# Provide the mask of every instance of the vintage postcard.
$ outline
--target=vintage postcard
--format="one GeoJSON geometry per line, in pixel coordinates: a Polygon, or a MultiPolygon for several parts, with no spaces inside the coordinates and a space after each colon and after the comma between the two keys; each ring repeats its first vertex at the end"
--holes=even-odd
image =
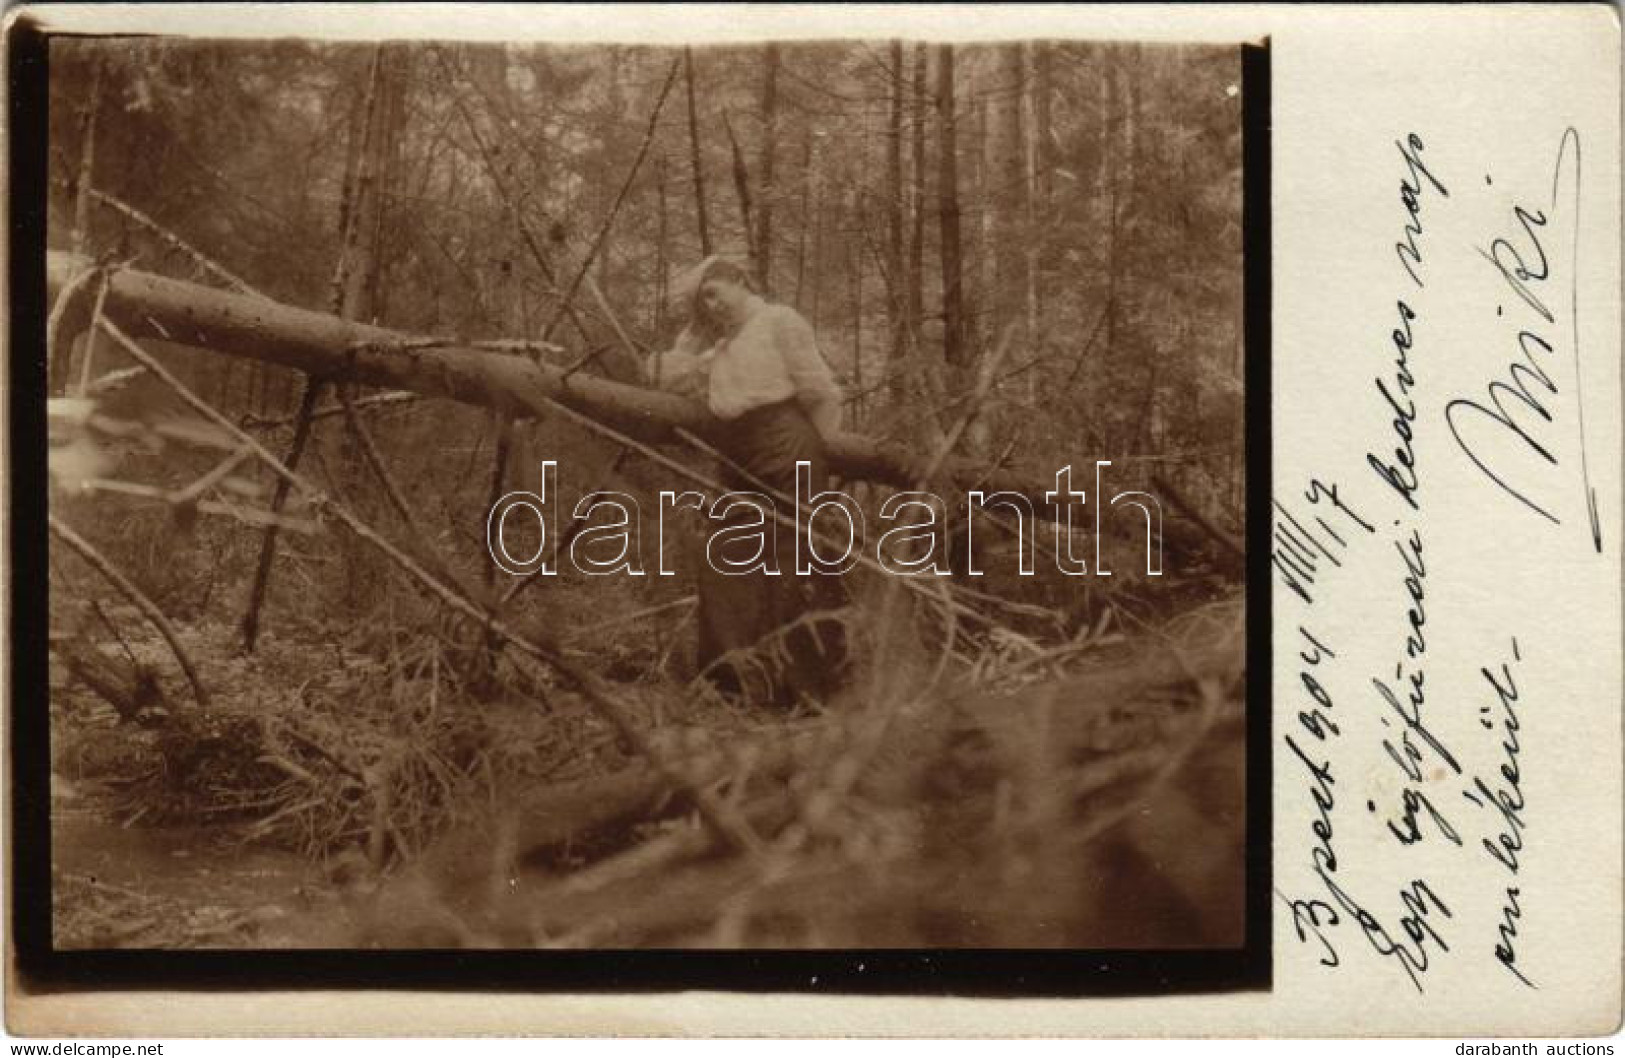
{"type": "Polygon", "coordinates": [[[8,1029],[54,1036],[305,1033],[1588,1036],[1618,1027],[1622,997],[1620,28],[1607,6],[1414,7],[279,5],[24,5],[8,20],[8,1029]]]}

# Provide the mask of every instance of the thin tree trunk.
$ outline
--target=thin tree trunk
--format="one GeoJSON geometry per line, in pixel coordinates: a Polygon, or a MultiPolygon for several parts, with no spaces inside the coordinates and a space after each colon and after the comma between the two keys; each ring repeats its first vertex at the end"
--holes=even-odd
{"type": "Polygon", "coordinates": [[[893,40],[890,46],[891,92],[887,140],[887,206],[888,226],[886,286],[888,294],[888,316],[890,331],[886,367],[891,408],[900,408],[906,400],[905,344],[907,331],[904,256],[905,199],[902,170],[902,118],[906,79],[903,46],[901,40],[893,40]]]}
{"type": "Polygon", "coordinates": [[[252,382],[254,389],[252,405],[258,415],[263,418],[268,415],[270,409],[269,398],[271,369],[269,365],[261,363],[256,365],[258,369],[252,382]]]}
{"type": "MultiPolygon", "coordinates": [[[[863,390],[862,337],[864,250],[861,234],[861,222],[859,232],[855,232],[850,240],[850,270],[852,278],[852,367],[854,388],[860,395],[863,390]]],[[[853,409],[854,422],[861,427],[863,420],[863,400],[860,396],[853,409]]]]}
{"type": "Polygon", "coordinates": [[[1108,207],[1109,211],[1108,226],[1108,254],[1107,263],[1105,352],[1109,356],[1117,352],[1116,331],[1118,315],[1118,273],[1119,255],[1118,251],[1120,206],[1117,172],[1114,164],[1108,207]]]}
{"type": "Polygon", "coordinates": [[[365,307],[366,278],[358,275],[363,235],[373,230],[372,191],[377,175],[374,169],[376,146],[381,130],[381,99],[384,94],[384,45],[377,45],[374,52],[361,105],[362,121],[352,131],[360,136],[353,169],[347,171],[348,183],[341,193],[339,222],[340,246],[331,293],[331,310],[346,319],[356,319],[354,308],[365,307]]]}
{"type": "Polygon", "coordinates": [[[995,189],[1000,169],[996,150],[997,140],[992,102],[984,96],[977,103],[975,156],[977,160],[975,180],[978,208],[976,224],[978,251],[974,259],[976,304],[981,312],[987,314],[986,327],[996,333],[1000,324],[998,317],[1002,315],[1003,293],[1000,287],[1000,255],[995,217],[999,212],[995,189]]]}
{"type": "Polygon", "coordinates": [[[651,332],[658,337],[664,337],[669,286],[668,265],[669,210],[667,191],[667,176],[668,164],[666,155],[661,153],[656,160],[657,220],[655,268],[655,302],[652,315],[651,332]]]}
{"type": "Polygon", "coordinates": [[[378,53],[375,49],[373,60],[369,65],[364,92],[353,97],[347,120],[348,135],[345,152],[345,163],[340,185],[337,227],[339,238],[339,255],[335,263],[329,290],[329,306],[332,311],[338,312],[344,296],[346,253],[352,227],[358,171],[361,166],[366,137],[367,123],[375,88],[378,53]]]}
{"type": "Polygon", "coordinates": [[[75,253],[89,254],[90,207],[93,185],[96,135],[104,75],[105,61],[99,58],[95,65],[90,95],[81,122],[81,149],[75,191],[74,225],[71,245],[75,253]]]}
{"type": "Polygon", "coordinates": [[[1026,80],[1023,47],[1018,44],[1001,45],[997,51],[999,92],[995,114],[995,154],[993,202],[997,314],[990,314],[989,327],[997,334],[1006,320],[1025,320],[1025,229],[1030,199],[1026,160],[1026,133],[1024,114],[1026,80]]]}
{"type": "MultiPolygon", "coordinates": [[[[1036,53],[1043,44],[1028,43],[1021,46],[1021,62],[1023,89],[1020,96],[1022,141],[1024,216],[1021,243],[1024,255],[1025,289],[1025,344],[1034,356],[1039,345],[1041,303],[1040,280],[1040,262],[1043,233],[1038,222],[1038,132],[1036,118],[1036,96],[1039,90],[1036,53]]],[[[1025,387],[1029,402],[1036,399],[1036,372],[1027,372],[1025,387]]]]}
{"type": "Polygon", "coordinates": [[[773,244],[777,103],[777,85],[780,62],[779,45],[768,43],[763,50],[764,75],[762,97],[763,141],[759,165],[758,214],[756,249],[757,276],[762,293],[771,295],[773,291],[773,272],[774,250],[773,244]]]}
{"type": "Polygon", "coordinates": [[[1100,166],[1101,198],[1106,207],[1105,226],[1107,230],[1105,354],[1109,357],[1117,352],[1117,321],[1119,313],[1117,294],[1118,240],[1121,205],[1120,185],[1121,181],[1120,150],[1117,141],[1123,127],[1115,112],[1121,97],[1120,66],[1115,53],[1108,53],[1104,75],[1101,79],[1100,143],[1101,147],[1100,166]]]}
{"type": "MultiPolygon", "coordinates": [[[[265,530],[250,592],[248,605],[240,627],[245,651],[251,653],[256,649],[262,608],[269,586],[270,574],[276,551],[277,524],[273,521],[265,530]]],[[[307,376],[296,419],[295,434],[283,461],[292,469],[297,468],[308,442],[321,384],[315,376],[307,376]]],[[[279,479],[272,494],[271,511],[274,516],[284,510],[292,488],[286,480],[279,479]]]]}
{"type": "Polygon", "coordinates": [[[1026,107],[1029,82],[1025,47],[1019,43],[999,46],[999,89],[995,147],[997,162],[995,170],[996,238],[999,297],[1008,308],[1005,316],[1020,319],[1024,313],[1025,228],[1030,197],[1026,156],[1028,135],[1026,107]]]}
{"type": "Polygon", "coordinates": [[[256,362],[248,362],[243,365],[242,391],[240,395],[240,405],[243,410],[251,414],[257,414],[257,408],[255,403],[257,374],[267,366],[256,362]]]}
{"type": "Polygon", "coordinates": [[[808,232],[813,220],[808,208],[812,205],[812,185],[814,177],[812,158],[813,131],[810,127],[806,134],[802,163],[803,176],[798,237],[796,277],[794,301],[798,307],[804,305],[804,286],[809,245],[808,232]]]}
{"type": "Polygon", "coordinates": [[[698,125],[696,101],[696,78],[691,48],[685,47],[683,57],[686,84],[687,106],[692,172],[695,194],[697,222],[702,258],[712,254],[712,244],[708,220],[704,170],[698,125]]]}
{"type": "MultiPolygon", "coordinates": [[[[377,248],[374,240],[381,231],[377,185],[386,136],[384,116],[389,105],[384,84],[385,46],[376,46],[367,76],[367,88],[361,105],[362,121],[351,129],[362,140],[351,169],[347,160],[351,182],[340,194],[340,258],[336,265],[332,289],[333,307],[341,318],[371,322],[372,270],[377,248]]],[[[246,652],[256,648],[263,607],[269,588],[278,539],[279,526],[274,520],[265,530],[241,630],[246,652]]],[[[292,469],[297,469],[310,437],[313,414],[323,385],[319,377],[306,376],[296,418],[294,437],[284,461],[292,469]]],[[[288,501],[289,489],[285,481],[279,481],[272,498],[271,513],[279,516],[288,501]]],[[[351,593],[356,586],[353,573],[346,572],[346,584],[351,593]]]]}
{"type": "Polygon", "coordinates": [[[927,169],[926,148],[928,61],[929,53],[925,44],[919,42],[914,48],[911,113],[912,117],[911,144],[912,186],[910,206],[911,224],[908,255],[908,280],[906,286],[908,305],[907,327],[911,349],[917,351],[924,320],[924,235],[926,220],[927,169]]]}
{"type": "Polygon", "coordinates": [[[1098,77],[1096,139],[1098,150],[1095,181],[1096,191],[1095,199],[1097,214],[1101,219],[1096,227],[1103,227],[1110,223],[1110,216],[1099,213],[1100,207],[1107,203],[1112,193],[1112,169],[1116,146],[1112,136],[1116,90],[1115,60],[1109,50],[1103,49],[1099,60],[1101,71],[1098,77]]]}
{"type": "MultiPolygon", "coordinates": [[[[94,185],[95,140],[105,64],[105,59],[96,59],[90,96],[81,118],[81,149],[75,187],[74,217],[71,246],[75,253],[91,256],[90,235],[92,193],[94,185]]],[[[88,365],[93,356],[93,348],[98,339],[97,328],[93,327],[82,336],[82,341],[63,341],[55,344],[48,367],[47,391],[53,395],[62,394],[68,386],[75,347],[79,347],[83,364],[88,365]]]]}
{"type": "MultiPolygon", "coordinates": [[[[1139,171],[1138,154],[1140,149],[1143,100],[1143,67],[1145,52],[1139,45],[1131,45],[1131,61],[1128,73],[1128,111],[1125,125],[1126,141],[1124,150],[1125,178],[1120,183],[1132,192],[1139,171]]],[[[1143,414],[1139,417],[1141,451],[1152,451],[1158,378],[1158,367],[1155,357],[1155,341],[1148,341],[1143,344],[1146,355],[1147,380],[1143,414]]],[[[1122,246],[1119,232],[1117,251],[1120,259],[1116,270],[1121,269],[1122,246]]]]}
{"type": "MultiPolygon", "coordinates": [[[[1053,46],[1048,40],[1034,43],[1033,108],[1032,139],[1036,147],[1036,181],[1034,189],[1038,216],[1047,220],[1051,214],[1054,200],[1054,140],[1052,103],[1054,74],[1053,46]]],[[[1043,307],[1042,275],[1049,266],[1050,241],[1040,234],[1034,241],[1039,245],[1040,296],[1040,311],[1043,307]]]]}
{"type": "MultiPolygon", "coordinates": [[[[500,411],[492,416],[493,450],[492,468],[487,493],[486,511],[493,510],[504,494],[508,466],[513,446],[515,424],[512,417],[500,411]]],[[[495,561],[484,561],[483,566],[483,579],[487,588],[494,583],[496,568],[495,561]]]]}
{"type": "MultiPolygon", "coordinates": [[[[627,115],[624,48],[609,46],[608,120],[604,123],[607,133],[605,159],[620,157],[625,137],[622,124],[627,115]]],[[[619,206],[608,198],[609,185],[602,185],[601,214],[606,218],[601,245],[593,267],[598,285],[612,304],[618,303],[615,278],[619,270],[615,257],[616,243],[614,236],[614,226],[618,219],[619,206]]],[[[671,69],[671,77],[675,78],[679,68],[674,64],[671,69]]]]}
{"type": "Polygon", "coordinates": [[[941,45],[938,49],[937,107],[939,127],[939,168],[937,193],[941,241],[942,291],[944,323],[944,361],[956,368],[964,362],[965,326],[963,295],[963,264],[961,243],[954,80],[954,50],[952,45],[941,45]]]}
{"type": "MultiPolygon", "coordinates": [[[[81,118],[81,149],[75,189],[74,218],[71,244],[75,253],[93,254],[91,203],[95,194],[94,181],[96,136],[101,99],[105,61],[96,59],[91,94],[81,118]]],[[[53,355],[48,367],[48,392],[53,395],[66,391],[83,396],[89,385],[100,337],[99,328],[93,325],[76,340],[58,342],[48,346],[53,355]],[[77,384],[70,381],[76,351],[79,363],[79,379],[77,384]]],[[[90,276],[91,286],[100,288],[99,277],[90,276]]],[[[100,293],[93,298],[100,305],[100,293]]]]}
{"type": "Polygon", "coordinates": [[[1128,103],[1125,116],[1123,157],[1126,163],[1128,186],[1133,187],[1138,151],[1143,89],[1141,81],[1141,64],[1143,52],[1138,45],[1130,45],[1127,68],[1123,73],[1128,103]]]}
{"type": "Polygon", "coordinates": [[[751,260],[751,271],[759,277],[760,265],[757,257],[752,198],[749,175],[744,156],[728,116],[724,114],[723,120],[731,151],[732,175],[739,206],[743,236],[742,241],[751,260]]]}
{"type": "Polygon", "coordinates": [[[407,91],[411,83],[413,51],[395,44],[387,50],[385,107],[383,118],[383,137],[379,145],[381,164],[375,193],[374,228],[371,238],[373,260],[370,264],[368,280],[367,310],[373,320],[385,318],[387,311],[387,295],[392,285],[387,282],[389,262],[396,258],[391,249],[397,229],[384,223],[388,204],[399,200],[404,176],[401,163],[401,147],[407,112],[407,91]]]}
{"type": "Polygon", "coordinates": [[[813,230],[811,256],[812,265],[811,316],[815,332],[820,330],[819,321],[823,283],[825,247],[824,243],[825,215],[824,204],[827,195],[823,179],[818,179],[814,189],[813,214],[813,230]]]}
{"type": "MultiPolygon", "coordinates": [[[[409,53],[400,45],[379,45],[366,127],[366,137],[353,202],[352,229],[346,241],[344,272],[346,279],[339,316],[364,323],[377,323],[381,275],[387,266],[382,250],[388,210],[388,194],[399,139],[400,99],[405,87],[401,74],[409,53]]],[[[350,497],[352,505],[360,500],[365,458],[353,427],[342,434],[336,474],[340,490],[350,497]]],[[[366,551],[355,542],[348,542],[344,559],[345,600],[352,609],[361,604],[365,589],[373,583],[366,551]]],[[[355,382],[341,382],[346,398],[353,399],[360,394],[355,382]]]]}

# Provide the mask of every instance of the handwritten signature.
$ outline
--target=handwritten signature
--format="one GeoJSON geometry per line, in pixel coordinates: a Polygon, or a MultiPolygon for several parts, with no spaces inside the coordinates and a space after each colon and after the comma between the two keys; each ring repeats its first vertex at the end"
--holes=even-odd
{"type": "MultiPolygon", "coordinates": [[[[1483,399],[1458,397],[1447,402],[1444,417],[1458,446],[1485,477],[1524,508],[1553,524],[1562,524],[1542,483],[1543,470],[1560,464],[1549,432],[1559,426],[1554,402],[1561,390],[1550,369],[1566,333],[1572,358],[1582,488],[1595,551],[1602,552],[1601,525],[1586,452],[1585,403],[1579,353],[1578,302],[1578,238],[1580,230],[1581,148],[1579,133],[1570,126],[1562,136],[1553,169],[1550,201],[1542,210],[1515,203],[1512,234],[1497,237],[1478,253],[1493,266],[1515,298],[1517,354],[1507,362],[1505,376],[1488,383],[1483,399]],[[1566,275],[1548,252],[1547,242],[1566,235],[1570,253],[1566,275]],[[1567,305],[1552,306],[1566,294],[1567,305]]],[[[1497,305],[1496,317],[1506,319],[1507,306],[1497,305]]]]}

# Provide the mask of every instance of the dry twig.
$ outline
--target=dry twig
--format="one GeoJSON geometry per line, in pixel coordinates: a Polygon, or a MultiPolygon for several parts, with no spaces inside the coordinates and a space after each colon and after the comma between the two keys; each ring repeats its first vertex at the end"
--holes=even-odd
{"type": "Polygon", "coordinates": [[[256,297],[266,297],[261,292],[193,247],[179,236],[132,206],[98,189],[88,188],[88,194],[98,202],[133,219],[190,257],[207,271],[237,292],[256,297]]]}

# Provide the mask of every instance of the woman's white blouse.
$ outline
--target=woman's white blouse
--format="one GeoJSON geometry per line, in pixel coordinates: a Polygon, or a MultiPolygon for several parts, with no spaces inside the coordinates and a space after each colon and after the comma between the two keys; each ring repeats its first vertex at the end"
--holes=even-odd
{"type": "Polygon", "coordinates": [[[829,436],[840,427],[841,394],[832,372],[818,350],[812,327],[791,307],[769,303],[753,294],[745,304],[745,320],[735,335],[698,354],[680,346],[659,359],[659,382],[663,387],[698,396],[700,378],[709,375],[704,391],[711,413],[723,419],[734,419],[757,407],[796,397],[821,435],[829,436]]]}

